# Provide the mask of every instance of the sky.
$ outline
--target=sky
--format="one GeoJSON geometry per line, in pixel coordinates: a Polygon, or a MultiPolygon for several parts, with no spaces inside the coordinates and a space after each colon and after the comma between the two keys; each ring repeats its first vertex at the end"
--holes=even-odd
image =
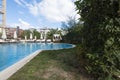
{"type": "Polygon", "coordinates": [[[5,0],[7,1],[7,5],[6,9],[7,13],[6,16],[7,20],[6,23],[7,21],[7,26],[13,27],[20,26],[21,29],[38,28],[42,28],[46,27],[51,28],[60,28],[61,26],[61,22],[67,22],[70,16],[71,17],[75,17],[76,19],[79,18],[79,14],[78,16],[77,13],[74,3],[75,0],[5,0]]]}

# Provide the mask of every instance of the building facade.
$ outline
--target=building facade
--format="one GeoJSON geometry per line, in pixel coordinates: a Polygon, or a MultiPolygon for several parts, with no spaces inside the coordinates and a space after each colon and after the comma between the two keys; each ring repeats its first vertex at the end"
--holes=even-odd
{"type": "MultiPolygon", "coordinates": [[[[19,29],[18,25],[17,28],[7,27],[5,27],[6,34],[8,39],[9,39],[13,38],[15,30],[17,33],[18,38],[21,36],[24,30],[20,29],[19,29]]],[[[0,27],[0,32],[2,35],[2,29],[4,28],[0,27]]]]}

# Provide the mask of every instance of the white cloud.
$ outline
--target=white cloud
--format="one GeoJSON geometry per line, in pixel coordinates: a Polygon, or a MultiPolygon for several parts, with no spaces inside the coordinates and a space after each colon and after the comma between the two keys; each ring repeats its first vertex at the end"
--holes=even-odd
{"type": "Polygon", "coordinates": [[[21,1],[19,0],[14,0],[17,4],[22,5],[21,1]]]}
{"type": "Polygon", "coordinates": [[[30,26],[30,24],[26,22],[21,19],[19,19],[19,22],[24,25],[26,26],[30,26]]]}
{"type": "Polygon", "coordinates": [[[24,0],[20,0],[23,4],[27,4],[28,3],[24,0]]]}
{"type": "Polygon", "coordinates": [[[27,22],[21,19],[19,19],[19,25],[21,29],[28,29],[32,27],[34,26],[32,26],[27,22]]]}
{"type": "Polygon", "coordinates": [[[26,5],[32,15],[33,14],[34,16],[38,16],[39,14],[39,9],[37,3],[36,4],[35,0],[33,4],[26,4],[26,5]]]}
{"type": "Polygon", "coordinates": [[[76,15],[77,13],[75,10],[75,6],[72,0],[51,0],[53,1],[49,0],[44,0],[38,4],[38,6],[40,14],[41,14],[47,18],[48,20],[57,22],[66,21],[67,21],[68,17],[71,17],[76,15]]]}
{"type": "Polygon", "coordinates": [[[35,16],[39,15],[38,14],[38,10],[39,8],[37,6],[37,2],[34,0],[35,1],[31,3],[33,4],[28,3],[24,0],[14,0],[17,4],[23,7],[27,7],[30,13],[34,15],[35,16]]]}
{"type": "Polygon", "coordinates": [[[28,3],[24,0],[15,0],[20,6],[21,4],[26,6],[31,14],[35,16],[40,16],[40,15],[44,16],[47,20],[55,22],[67,21],[68,17],[73,17],[75,16],[76,18],[77,11],[75,11],[75,7],[74,2],[76,0],[51,0],[53,1],[49,0],[43,0],[40,2],[36,2],[36,0],[32,1],[34,2],[28,3]]]}
{"type": "Polygon", "coordinates": [[[25,1],[23,0],[14,0],[18,5],[23,6],[24,6],[25,1]]]}

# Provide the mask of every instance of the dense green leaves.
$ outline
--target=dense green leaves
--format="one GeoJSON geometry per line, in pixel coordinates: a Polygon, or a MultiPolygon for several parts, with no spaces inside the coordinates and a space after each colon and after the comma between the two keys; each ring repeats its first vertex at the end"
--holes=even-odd
{"type": "Polygon", "coordinates": [[[39,32],[36,30],[33,31],[33,36],[36,36],[37,39],[40,39],[40,32],[39,32]]]}
{"type": "Polygon", "coordinates": [[[47,34],[47,38],[52,40],[53,38],[54,33],[55,34],[59,34],[62,35],[61,32],[61,30],[55,29],[50,29],[50,30],[47,34]]]}
{"type": "Polygon", "coordinates": [[[63,30],[67,33],[63,36],[63,41],[69,43],[75,43],[75,44],[83,42],[82,41],[81,34],[81,30],[83,25],[79,22],[76,22],[74,18],[70,18],[68,22],[66,23],[62,23],[63,30]]]}
{"type": "MultiPolygon", "coordinates": [[[[24,31],[21,36],[22,39],[25,39],[25,36],[27,36],[27,40],[28,38],[29,40],[31,31],[29,30],[24,30],[24,31]]],[[[36,30],[34,30],[32,34],[34,39],[34,35],[35,37],[36,35],[37,39],[40,39],[40,33],[36,30]]]]}
{"type": "Polygon", "coordinates": [[[98,79],[99,78],[104,79],[106,78],[113,79],[113,76],[116,75],[115,72],[118,72],[120,76],[120,57],[119,59],[120,55],[120,12],[119,14],[120,8],[120,1],[118,0],[77,0],[75,3],[78,11],[78,15],[79,13],[81,16],[80,20],[81,20],[84,22],[83,27],[81,32],[82,34],[82,36],[81,36],[83,40],[82,43],[82,47],[87,51],[86,56],[86,60],[87,58],[88,62],[87,66],[85,66],[88,71],[89,72],[97,76],[94,76],[98,79]]]}
{"type": "Polygon", "coordinates": [[[28,39],[30,36],[30,32],[31,34],[30,30],[23,30],[25,31],[21,34],[21,38],[24,39],[25,39],[25,37],[26,35],[28,39]]]}

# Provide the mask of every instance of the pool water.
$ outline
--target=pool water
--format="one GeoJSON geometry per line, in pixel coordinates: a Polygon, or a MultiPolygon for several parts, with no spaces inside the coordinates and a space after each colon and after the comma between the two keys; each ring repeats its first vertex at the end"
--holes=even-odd
{"type": "Polygon", "coordinates": [[[58,49],[71,48],[74,46],[70,44],[58,43],[9,43],[11,44],[7,43],[9,44],[0,44],[0,71],[1,71],[8,67],[17,62],[23,58],[29,55],[30,54],[31,54],[37,50],[51,50],[58,49]]]}

